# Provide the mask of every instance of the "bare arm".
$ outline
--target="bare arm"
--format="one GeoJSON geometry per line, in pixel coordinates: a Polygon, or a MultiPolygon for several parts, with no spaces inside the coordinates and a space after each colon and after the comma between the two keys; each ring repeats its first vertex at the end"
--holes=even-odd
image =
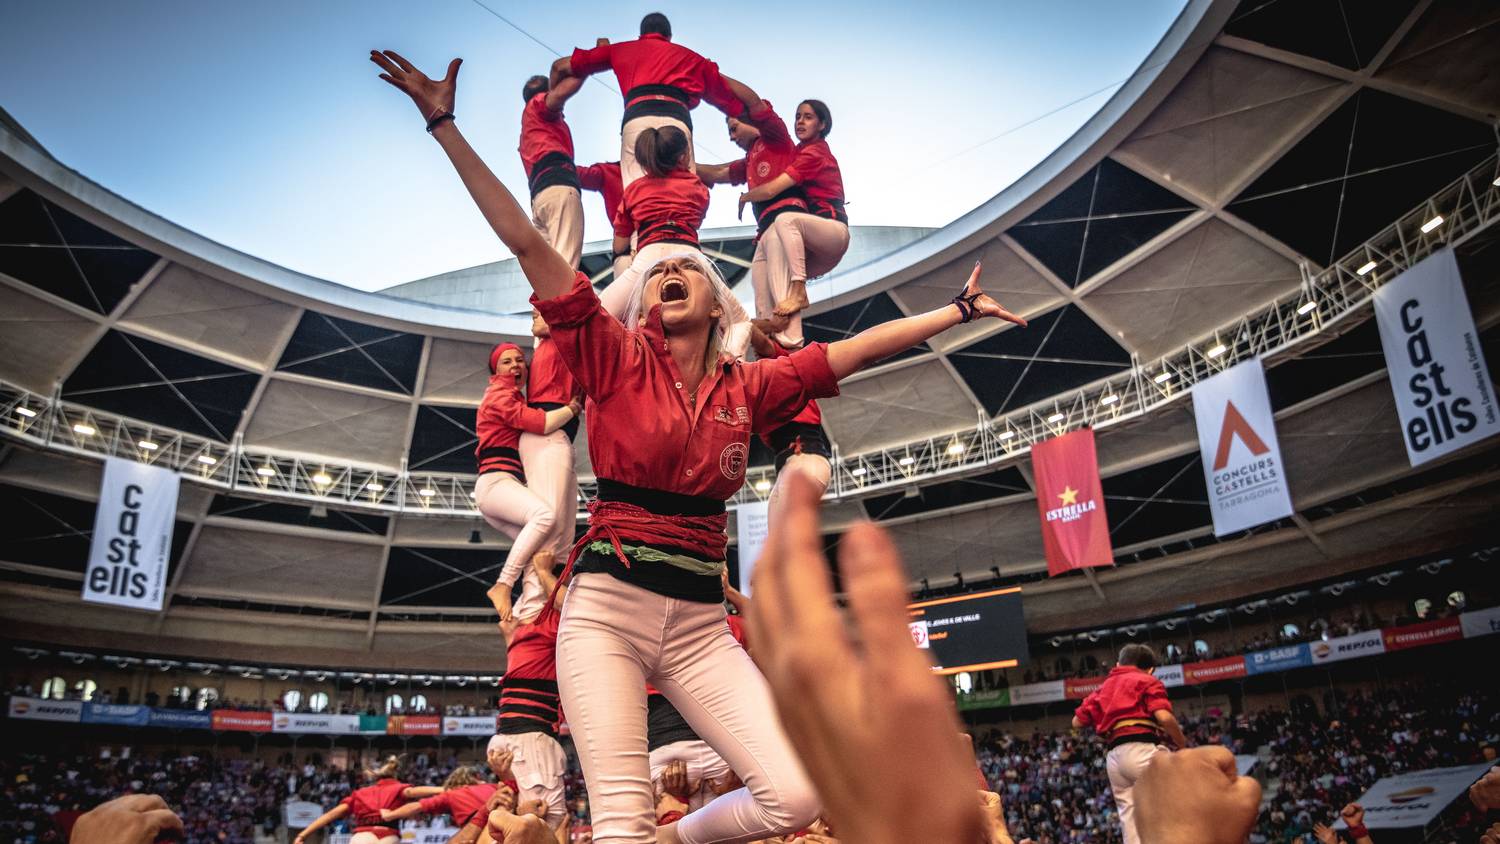
{"type": "MultiPolygon", "coordinates": [[[[945,330],[964,321],[958,304],[950,304],[926,313],[889,321],[872,327],[850,338],[830,343],[827,348],[828,363],[835,377],[840,380],[876,362],[922,343],[945,330]]],[[[964,297],[973,297],[974,318],[996,317],[1025,327],[1026,320],[1006,310],[981,290],[978,283],[982,267],[977,262],[964,288],[964,297]]]]}
{"type": "Polygon", "coordinates": [[[415,817],[424,813],[424,811],[419,802],[412,802],[395,809],[382,809],[381,814],[382,820],[388,823],[415,817]]]}
{"type": "Polygon", "coordinates": [[[423,798],[435,796],[442,794],[444,790],[441,786],[415,786],[406,788],[401,794],[405,799],[412,800],[419,800],[423,798]]]}
{"type": "Polygon", "coordinates": [[[1188,747],[1188,741],[1177,720],[1171,711],[1163,709],[1153,712],[1153,719],[1161,726],[1175,746],[1180,749],[1188,747]]]}
{"type": "Polygon", "coordinates": [[[563,56],[554,61],[549,74],[549,87],[555,87],[562,83],[566,79],[574,78],[571,69],[571,56],[563,56]]]}
{"type": "MultiPolygon", "coordinates": [[[[516,257],[538,297],[549,300],[565,293],[572,287],[574,271],[562,257],[547,244],[527,213],[471,147],[451,119],[435,123],[431,132],[447,154],[474,201],[499,238],[516,257]]],[[[443,80],[432,81],[394,51],[372,52],[370,59],[385,71],[380,77],[410,96],[428,122],[445,113],[452,114],[456,91],[456,78],[462,59],[453,59],[443,80]]]]}
{"type": "Polygon", "coordinates": [[[557,113],[561,113],[567,100],[577,93],[582,86],[584,80],[570,75],[554,84],[550,85],[545,102],[547,108],[551,111],[557,113]]]}
{"type": "Polygon", "coordinates": [[[344,804],[340,804],[316,819],[299,833],[295,839],[296,844],[301,844],[314,832],[344,817],[349,812],[349,807],[344,804]]]}
{"type": "Polygon", "coordinates": [[[580,408],[576,400],[563,407],[546,411],[543,433],[550,434],[562,428],[578,415],[580,408]]]}
{"type": "Polygon", "coordinates": [[[705,185],[726,184],[730,182],[729,164],[712,164],[696,163],[695,168],[700,179],[705,185]]]}
{"type": "Polygon", "coordinates": [[[1071,720],[1071,728],[1074,730],[1081,730],[1085,726],[1079,718],[1075,716],[1071,720]]]}
{"type": "Polygon", "coordinates": [[[745,111],[751,110],[760,102],[761,98],[756,92],[747,85],[727,75],[721,74],[720,75],[726,87],[743,105],[745,111]]]}
{"type": "Polygon", "coordinates": [[[785,173],[783,173],[772,180],[746,192],[742,197],[742,204],[749,202],[760,202],[768,200],[776,196],[782,192],[796,185],[795,179],[785,173]]]}
{"type": "Polygon", "coordinates": [[[617,234],[613,236],[612,245],[612,252],[617,255],[628,254],[631,250],[630,238],[626,237],[622,237],[617,234]]]}

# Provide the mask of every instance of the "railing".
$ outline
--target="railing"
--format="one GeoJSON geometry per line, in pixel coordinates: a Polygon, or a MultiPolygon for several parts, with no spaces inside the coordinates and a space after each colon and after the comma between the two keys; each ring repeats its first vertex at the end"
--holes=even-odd
{"type": "MultiPolygon", "coordinates": [[[[1151,364],[1137,361],[1130,370],[992,419],[980,418],[974,426],[855,455],[836,455],[828,497],[844,500],[992,470],[1026,455],[1033,444],[1081,426],[1106,428],[1136,419],[1187,394],[1196,383],[1249,358],[1282,356],[1320,336],[1334,336],[1334,329],[1368,306],[1376,289],[1429,254],[1491,224],[1500,213],[1500,164],[1494,154],[1326,269],[1313,275],[1304,268],[1302,288],[1227,324],[1151,364]]],[[[471,493],[475,476],[356,465],[336,460],[274,453],[245,446],[241,440],[226,444],[115,415],[0,381],[0,433],[44,448],[87,457],[116,456],[167,467],[198,483],[245,495],[295,500],[314,505],[438,516],[477,516],[471,493]]],[[[752,467],[731,505],[767,498],[774,476],[770,467],[752,467]]],[[[580,484],[583,501],[593,498],[592,481],[580,484]]]]}

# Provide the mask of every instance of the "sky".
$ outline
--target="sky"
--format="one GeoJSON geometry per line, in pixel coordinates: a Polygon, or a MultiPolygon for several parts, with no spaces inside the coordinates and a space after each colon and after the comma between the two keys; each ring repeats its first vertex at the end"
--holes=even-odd
{"type": "MultiPolygon", "coordinates": [[[[523,81],[575,46],[633,38],[644,13],[662,10],[673,22],[674,40],[703,54],[772,102],[788,121],[798,101],[813,96],[829,103],[836,125],[828,140],[841,165],[852,225],[942,226],[1016,180],[1076,131],[1141,63],[1180,12],[1185,0],[1004,0],[927,4],[882,0],[812,3],[774,0],[754,4],[599,2],[506,3],[500,0],[269,0],[233,3],[218,0],[0,0],[0,104],[61,162],[139,206],[211,239],[297,271],[368,291],[509,256],[485,224],[406,96],[382,82],[367,57],[371,48],[394,49],[436,78],[453,56],[464,58],[455,111],[464,134],[506,184],[526,202],[524,173],[516,153],[523,81]]],[[[620,95],[592,80],[566,106],[579,164],[619,159],[620,95]]],[[[695,113],[698,161],[718,162],[738,157],[716,109],[702,105],[695,113]]],[[[735,225],[736,188],[718,187],[704,227],[735,225]]],[[[599,194],[585,192],[585,239],[607,239],[609,229],[599,194]]]]}

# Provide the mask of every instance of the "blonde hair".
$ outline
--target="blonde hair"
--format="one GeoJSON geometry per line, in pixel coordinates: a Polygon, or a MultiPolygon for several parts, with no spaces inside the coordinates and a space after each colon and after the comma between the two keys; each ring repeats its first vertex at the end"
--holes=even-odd
{"type": "Polygon", "coordinates": [[[445,780],[442,785],[443,789],[448,790],[481,783],[482,781],[476,774],[473,768],[469,766],[459,766],[445,780]]]}
{"type": "Polygon", "coordinates": [[[646,284],[655,266],[667,260],[687,258],[708,280],[722,312],[710,328],[705,351],[705,371],[711,371],[717,363],[721,351],[727,348],[726,338],[737,318],[748,319],[743,307],[725,281],[715,262],[698,250],[685,246],[683,250],[663,256],[642,270],[636,277],[623,322],[629,328],[636,328],[644,316],[643,305],[646,284]]]}
{"type": "Polygon", "coordinates": [[[383,761],[379,767],[365,770],[364,773],[368,779],[375,780],[394,777],[399,773],[401,762],[400,757],[395,755],[390,755],[383,761]]]}

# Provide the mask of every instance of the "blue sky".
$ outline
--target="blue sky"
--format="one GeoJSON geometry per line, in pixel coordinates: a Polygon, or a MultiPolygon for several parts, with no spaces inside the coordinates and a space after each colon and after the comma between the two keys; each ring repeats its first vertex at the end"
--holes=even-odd
{"type": "MultiPolygon", "coordinates": [[[[59,160],[127,199],[217,241],[299,271],[367,290],[502,258],[508,255],[485,225],[407,99],[378,79],[368,49],[394,48],[435,76],[454,55],[464,57],[456,112],[464,132],[508,186],[526,192],[516,147],[523,80],[548,68],[554,56],[471,0],[319,0],[82,2],[78,0],[0,0],[0,103],[59,160]]],[[[781,0],[739,5],[617,2],[484,3],[556,50],[633,37],[644,12],[660,10],[672,18],[676,40],[704,54],[789,114],[799,99],[816,96],[831,104],[836,125],[829,142],[842,165],[853,224],[938,226],[950,222],[1013,181],[1058,145],[1106,101],[1113,88],[973,151],[956,153],[1131,74],[1180,12],[1184,0],[1018,0],[927,5],[883,0],[814,4],[781,0]]],[[[591,82],[568,104],[579,163],[618,159],[619,96],[591,82]]],[[[736,153],[711,106],[696,111],[700,161],[721,161],[736,153]]],[[[717,187],[707,225],[734,225],[735,191],[717,187]]],[[[606,238],[609,229],[597,194],[585,194],[587,240],[606,238]]]]}

